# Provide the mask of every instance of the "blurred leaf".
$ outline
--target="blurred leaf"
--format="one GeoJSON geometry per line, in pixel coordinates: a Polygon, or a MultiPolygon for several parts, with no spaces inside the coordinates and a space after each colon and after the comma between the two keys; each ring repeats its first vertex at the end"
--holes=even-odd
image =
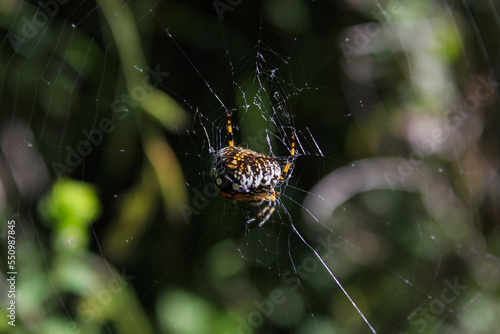
{"type": "Polygon", "coordinates": [[[142,170],[142,174],[138,182],[125,193],[120,196],[120,204],[116,216],[107,228],[104,240],[103,248],[108,255],[116,261],[123,261],[135,249],[132,245],[125,242],[132,236],[137,236],[142,234],[151,218],[157,214],[159,203],[159,193],[158,184],[152,169],[149,165],[142,170]]]}
{"type": "Polygon", "coordinates": [[[166,128],[175,133],[174,129],[183,129],[187,128],[189,122],[187,116],[187,114],[179,104],[172,98],[160,90],[155,89],[148,92],[146,97],[141,105],[143,109],[157,120],[166,128]]]}
{"type": "Polygon", "coordinates": [[[154,170],[161,189],[164,204],[166,208],[166,216],[171,220],[179,221],[180,217],[179,205],[188,203],[188,196],[183,173],[177,157],[169,144],[159,131],[156,131],[151,127],[144,131],[144,145],[147,156],[154,170]]]}
{"type": "Polygon", "coordinates": [[[81,251],[87,247],[89,240],[89,227],[100,215],[102,209],[95,188],[88,183],[66,179],[61,179],[54,184],[51,192],[45,195],[39,203],[38,208],[39,214],[46,225],[52,228],[54,232],[53,239],[54,249],[60,251],[81,251]]]}
{"type": "Polygon", "coordinates": [[[40,215],[47,224],[54,224],[57,230],[61,230],[66,227],[73,226],[86,227],[98,218],[101,212],[101,206],[95,188],[89,184],[84,182],[75,181],[68,179],[62,179],[54,184],[51,192],[43,197],[38,207],[40,215]]]}
{"type": "Polygon", "coordinates": [[[210,303],[196,295],[182,290],[175,290],[161,295],[158,302],[157,311],[161,326],[166,333],[193,334],[206,333],[204,334],[236,333],[235,327],[236,323],[233,321],[227,321],[227,317],[220,313],[210,303]]]}

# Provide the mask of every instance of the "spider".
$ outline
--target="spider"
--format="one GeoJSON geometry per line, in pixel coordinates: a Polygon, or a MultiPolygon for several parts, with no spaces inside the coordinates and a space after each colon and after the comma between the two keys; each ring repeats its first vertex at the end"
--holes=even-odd
{"type": "MultiPolygon", "coordinates": [[[[247,224],[261,218],[259,225],[260,227],[270,218],[274,211],[277,204],[277,199],[280,194],[274,190],[278,183],[288,178],[290,169],[292,163],[289,159],[282,170],[280,164],[273,158],[267,155],[234,145],[234,141],[230,116],[228,112],[227,131],[230,136],[229,145],[215,152],[212,164],[211,176],[222,196],[233,201],[233,206],[238,200],[259,205],[265,203],[266,205],[255,217],[248,220],[247,224]]],[[[292,135],[292,140],[290,154],[292,158],[295,156],[295,135],[292,135]]]]}

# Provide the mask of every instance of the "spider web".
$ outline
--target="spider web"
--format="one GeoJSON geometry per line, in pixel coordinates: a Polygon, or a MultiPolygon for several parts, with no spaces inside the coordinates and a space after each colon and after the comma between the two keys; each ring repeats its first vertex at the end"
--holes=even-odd
{"type": "MultiPolygon", "coordinates": [[[[317,1],[215,1],[211,2],[131,1],[74,2],[46,0],[39,3],[7,1],[0,7],[3,36],[0,45],[1,152],[3,273],[10,278],[7,261],[8,221],[16,221],[16,328],[3,321],[0,328],[14,332],[97,333],[201,333],[387,333],[497,333],[499,261],[497,91],[498,3],[491,1],[344,1],[336,4],[317,1]],[[211,154],[228,144],[227,112],[231,118],[236,144],[274,157],[283,166],[292,161],[290,176],[275,189],[281,193],[276,211],[262,227],[245,223],[263,208],[221,199],[210,178],[211,154]],[[84,207],[83,228],[47,222],[43,215],[47,195],[58,181],[71,179],[94,185],[103,211],[95,223],[86,199],[71,191],[72,208],[84,207]],[[296,137],[296,155],[291,158],[292,134],[296,137]]],[[[5,316],[11,298],[2,294],[5,316]]]]}

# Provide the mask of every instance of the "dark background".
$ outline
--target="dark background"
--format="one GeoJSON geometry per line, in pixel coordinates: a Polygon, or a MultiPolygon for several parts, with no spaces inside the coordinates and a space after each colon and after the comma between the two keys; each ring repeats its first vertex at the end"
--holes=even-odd
{"type": "MultiPolygon", "coordinates": [[[[499,303],[498,112],[497,88],[499,17],[494,3],[414,1],[220,1],[231,9],[218,14],[212,1],[118,1],[99,2],[5,1],[0,8],[2,41],[0,45],[0,104],[2,249],[7,250],[8,220],[16,221],[16,328],[7,325],[4,307],[0,330],[18,333],[369,333],[370,329],[311,250],[315,249],[378,333],[492,333],[498,330],[499,303]],[[291,178],[277,189],[282,193],[277,211],[263,227],[244,223],[259,210],[241,203],[233,207],[210,190],[210,149],[220,149],[227,144],[226,111],[231,111],[237,143],[249,143],[265,128],[270,140],[256,139],[253,149],[274,155],[283,165],[288,155],[294,129],[300,140],[291,178]],[[242,92],[271,101],[266,105],[242,108],[242,92]],[[280,98],[274,101],[266,92],[279,92],[280,98]],[[79,146],[86,154],[75,156],[79,146]],[[279,103],[287,110],[278,114],[279,103]]],[[[2,257],[3,272],[8,272],[7,257],[2,257]]],[[[2,292],[2,303],[8,305],[8,294],[2,292]]]]}

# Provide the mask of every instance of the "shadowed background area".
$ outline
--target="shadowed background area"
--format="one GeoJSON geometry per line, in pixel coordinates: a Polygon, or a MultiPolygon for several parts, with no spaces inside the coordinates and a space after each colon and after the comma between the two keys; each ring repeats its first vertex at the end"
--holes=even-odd
{"type": "Polygon", "coordinates": [[[498,95],[498,3],[491,1],[267,1],[118,1],[5,1],[0,4],[0,198],[2,258],[0,332],[19,333],[338,333],[492,333],[497,331],[500,306],[500,263],[498,95]],[[229,139],[226,128],[228,111],[234,125],[235,143],[275,157],[283,166],[289,158],[293,133],[298,137],[291,178],[276,188],[282,194],[276,211],[264,227],[244,223],[259,211],[259,207],[231,203],[220,198],[210,178],[211,151],[225,147],[229,139]],[[15,236],[15,265],[8,261],[9,236],[15,236]],[[10,294],[9,272],[16,271],[15,299],[10,294]],[[15,328],[8,306],[15,300],[15,328]],[[339,289],[338,279],[350,298],[339,289]]]}

